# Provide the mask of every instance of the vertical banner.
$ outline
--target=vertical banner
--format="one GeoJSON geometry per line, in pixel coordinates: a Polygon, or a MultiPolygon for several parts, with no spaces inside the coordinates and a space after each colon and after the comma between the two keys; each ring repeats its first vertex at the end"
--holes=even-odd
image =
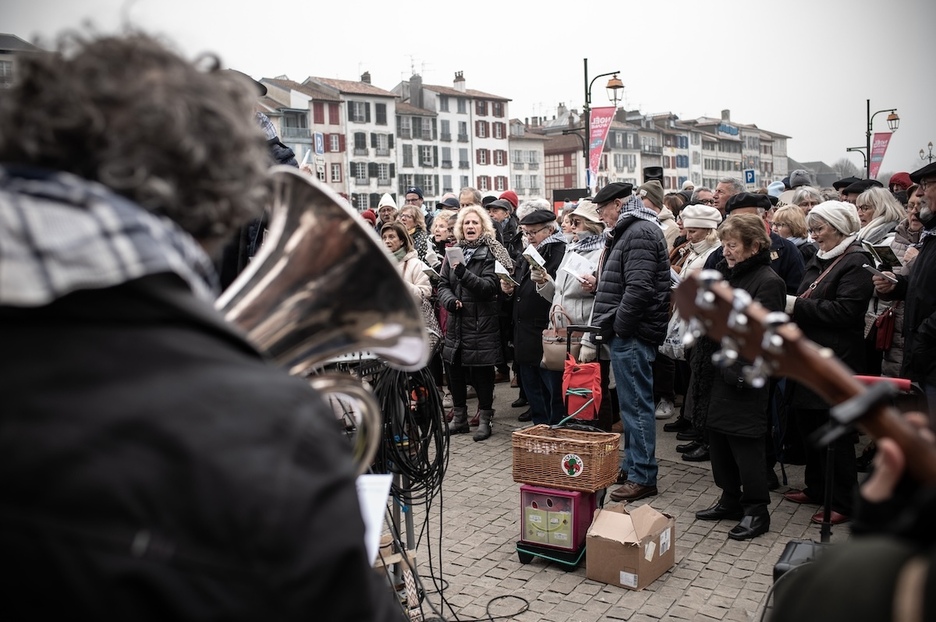
{"type": "Polygon", "coordinates": [[[876,179],[891,137],[891,133],[887,132],[883,133],[877,133],[873,134],[872,141],[871,152],[869,156],[870,160],[869,173],[869,179],[876,179]]]}
{"type": "Polygon", "coordinates": [[[597,173],[604,144],[609,131],[616,107],[600,107],[591,110],[588,132],[588,140],[589,150],[587,184],[593,194],[597,181],[597,173]]]}

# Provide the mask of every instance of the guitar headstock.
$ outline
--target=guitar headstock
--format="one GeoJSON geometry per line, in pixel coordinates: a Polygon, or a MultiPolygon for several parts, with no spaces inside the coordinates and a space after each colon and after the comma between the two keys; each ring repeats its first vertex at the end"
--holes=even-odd
{"type": "Polygon", "coordinates": [[[763,386],[769,376],[789,377],[811,387],[831,403],[838,403],[861,392],[862,387],[853,377],[851,371],[836,359],[832,351],[818,346],[806,338],[798,327],[783,312],[771,312],[752,299],[746,291],[734,289],[722,280],[720,272],[708,270],[684,279],[674,292],[677,309],[682,317],[690,320],[688,331],[689,339],[703,334],[720,343],[721,349],[713,359],[718,365],[729,365],[740,359],[750,362],[744,368],[745,379],[753,386],[763,386]]]}

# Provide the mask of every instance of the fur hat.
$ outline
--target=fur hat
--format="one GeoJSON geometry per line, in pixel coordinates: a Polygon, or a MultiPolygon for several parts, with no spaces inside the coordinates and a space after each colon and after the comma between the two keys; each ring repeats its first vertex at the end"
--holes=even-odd
{"type": "Polygon", "coordinates": [[[800,186],[807,185],[811,185],[811,183],[808,172],[802,169],[797,169],[790,173],[789,180],[789,185],[792,190],[800,186]]]}
{"type": "Polygon", "coordinates": [[[721,214],[716,207],[700,204],[695,204],[684,207],[680,214],[683,227],[687,228],[714,229],[718,227],[722,221],[721,214]]]}
{"type": "Polygon", "coordinates": [[[808,218],[811,219],[815,216],[820,218],[828,223],[842,234],[849,235],[857,233],[861,227],[854,204],[839,201],[826,201],[811,209],[808,218]]]}
{"type": "Polygon", "coordinates": [[[664,191],[660,182],[654,179],[647,182],[639,187],[637,194],[642,198],[649,198],[652,204],[661,210],[663,206],[664,191]]]}

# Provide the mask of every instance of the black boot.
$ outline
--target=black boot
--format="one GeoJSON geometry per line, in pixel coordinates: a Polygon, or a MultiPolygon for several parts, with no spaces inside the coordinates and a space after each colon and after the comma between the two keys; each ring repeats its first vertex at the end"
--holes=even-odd
{"type": "Polygon", "coordinates": [[[701,442],[696,449],[682,454],[682,460],[692,462],[701,462],[710,460],[709,448],[707,444],[701,442]]]}
{"type": "Polygon", "coordinates": [[[470,431],[467,414],[467,407],[456,407],[452,409],[453,415],[453,419],[448,424],[448,428],[447,428],[449,435],[465,433],[470,431]]]}
{"type": "Polygon", "coordinates": [[[483,441],[490,437],[492,433],[492,421],[494,414],[494,410],[479,410],[480,419],[478,428],[473,437],[473,441],[483,441]]]}

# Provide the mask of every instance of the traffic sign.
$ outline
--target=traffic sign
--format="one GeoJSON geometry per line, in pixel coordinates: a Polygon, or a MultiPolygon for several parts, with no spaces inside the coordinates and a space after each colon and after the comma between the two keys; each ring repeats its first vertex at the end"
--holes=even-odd
{"type": "Polygon", "coordinates": [[[755,173],[756,173],[754,169],[745,169],[744,174],[745,184],[750,185],[754,185],[756,182],[756,177],[755,173]]]}

